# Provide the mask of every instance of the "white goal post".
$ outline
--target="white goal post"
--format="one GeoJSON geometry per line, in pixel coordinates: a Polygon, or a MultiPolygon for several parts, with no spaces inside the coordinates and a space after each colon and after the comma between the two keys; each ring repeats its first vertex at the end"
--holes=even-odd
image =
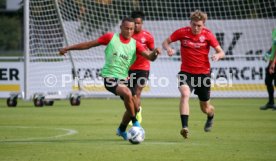
{"type": "MultiPolygon", "coordinates": [[[[272,29],[276,27],[276,2],[265,0],[210,0],[206,1],[198,0],[104,0],[24,0],[25,20],[25,99],[30,100],[37,94],[41,94],[48,98],[57,99],[65,99],[76,93],[84,97],[112,97],[113,95],[105,90],[102,79],[99,74],[104,62],[104,45],[92,49],[80,51],[72,51],[66,56],[58,56],[58,50],[65,46],[95,39],[107,31],[118,32],[121,19],[129,15],[134,10],[142,10],[145,14],[144,29],[148,30],[155,38],[155,46],[160,47],[163,40],[178,28],[189,25],[189,14],[198,9],[204,11],[208,14],[207,27],[213,31],[226,53],[226,58],[219,62],[211,62],[213,87],[211,93],[213,97],[267,97],[266,89],[264,83],[266,63],[261,55],[271,47],[271,37],[272,29]]],[[[150,80],[142,95],[146,97],[179,97],[176,76],[180,68],[179,43],[174,43],[173,46],[177,53],[174,57],[168,57],[165,51],[155,62],[151,63],[150,80]]]]}

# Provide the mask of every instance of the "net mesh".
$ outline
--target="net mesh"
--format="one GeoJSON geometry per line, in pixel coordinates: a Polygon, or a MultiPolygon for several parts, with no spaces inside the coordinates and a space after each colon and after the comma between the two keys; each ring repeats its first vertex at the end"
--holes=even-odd
{"type": "MultiPolygon", "coordinates": [[[[211,62],[213,87],[212,88],[212,96],[219,97],[266,97],[266,90],[264,85],[265,69],[267,63],[261,55],[271,47],[271,35],[272,29],[276,27],[276,1],[258,0],[210,0],[206,1],[196,0],[153,0],[149,1],[143,0],[29,0],[29,40],[29,50],[27,64],[28,89],[26,94],[30,97],[36,93],[43,93],[47,95],[58,95],[62,97],[66,97],[73,92],[78,92],[86,96],[112,96],[104,88],[102,80],[99,73],[104,63],[104,50],[105,46],[101,46],[87,50],[77,51],[72,51],[67,55],[63,57],[58,55],[58,50],[65,46],[95,39],[107,32],[119,32],[120,22],[122,18],[130,15],[133,10],[142,10],[146,14],[143,28],[148,31],[155,37],[155,47],[161,47],[162,41],[170,35],[173,31],[190,23],[189,19],[190,13],[196,10],[202,10],[208,14],[208,19],[206,23],[206,27],[212,30],[219,41],[226,54],[226,58],[219,62],[211,62]]],[[[179,96],[177,84],[176,76],[180,68],[180,45],[178,42],[171,45],[176,50],[176,54],[172,57],[168,57],[165,52],[153,63],[151,63],[151,73],[148,86],[144,90],[143,95],[146,97],[172,97],[179,96]]],[[[211,50],[210,55],[215,51],[211,50]]]]}

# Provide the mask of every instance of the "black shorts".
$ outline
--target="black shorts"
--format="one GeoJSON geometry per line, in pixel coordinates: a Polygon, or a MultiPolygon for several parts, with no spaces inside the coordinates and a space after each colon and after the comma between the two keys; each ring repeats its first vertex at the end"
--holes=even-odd
{"type": "Polygon", "coordinates": [[[138,86],[145,87],[147,83],[147,81],[149,77],[149,71],[145,70],[129,70],[128,74],[129,74],[130,83],[130,87],[133,87],[134,89],[138,86]]]}
{"type": "Polygon", "coordinates": [[[125,79],[124,81],[124,79],[110,78],[104,78],[104,85],[107,90],[112,93],[116,95],[117,95],[116,90],[116,89],[119,84],[123,84],[127,86],[130,89],[133,96],[135,95],[135,93],[134,89],[130,87],[129,79],[125,79]]]}
{"type": "Polygon", "coordinates": [[[194,95],[195,93],[198,97],[200,101],[208,101],[210,98],[211,81],[211,77],[210,74],[193,74],[181,71],[181,72],[178,73],[178,83],[179,87],[182,85],[188,85],[192,93],[194,89],[194,95]]]}

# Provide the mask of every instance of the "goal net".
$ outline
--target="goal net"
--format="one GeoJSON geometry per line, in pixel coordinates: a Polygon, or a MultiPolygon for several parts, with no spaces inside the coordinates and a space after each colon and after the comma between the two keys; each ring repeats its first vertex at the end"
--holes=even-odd
{"type": "MultiPolygon", "coordinates": [[[[65,46],[96,39],[107,31],[114,32],[119,32],[122,18],[130,15],[133,10],[142,10],[146,14],[143,28],[151,33],[155,39],[155,46],[160,48],[162,43],[173,31],[190,23],[189,19],[190,13],[196,10],[202,10],[208,14],[208,19],[205,26],[212,30],[226,54],[226,58],[219,62],[211,62],[212,80],[212,89],[211,96],[216,97],[267,97],[266,88],[264,84],[266,62],[262,55],[266,51],[271,47],[271,37],[272,29],[276,27],[276,2],[264,0],[211,0],[205,1],[197,0],[102,0],[25,0],[25,93],[26,99],[30,99],[36,94],[42,94],[47,97],[60,98],[67,98],[72,94],[76,93],[86,97],[109,97],[113,95],[105,90],[100,73],[104,63],[104,52],[105,46],[101,46],[87,50],[69,52],[66,56],[58,56],[58,50],[65,46]]],[[[173,56],[167,57],[165,50],[155,62],[151,63],[150,79],[142,94],[145,97],[179,97],[177,86],[177,74],[180,69],[180,43],[171,44],[177,53],[173,56]]],[[[209,55],[215,52],[212,49],[209,55]]]]}

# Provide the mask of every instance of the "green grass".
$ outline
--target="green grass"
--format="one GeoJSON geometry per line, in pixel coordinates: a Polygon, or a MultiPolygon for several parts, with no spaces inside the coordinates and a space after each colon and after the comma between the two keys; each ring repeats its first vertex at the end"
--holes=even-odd
{"type": "Polygon", "coordinates": [[[141,145],[133,145],[116,136],[115,133],[121,119],[121,116],[124,111],[123,104],[119,99],[82,99],[81,106],[77,107],[70,106],[69,101],[56,101],[53,107],[35,108],[32,103],[19,100],[17,108],[10,108],[6,107],[6,100],[0,98],[0,161],[135,161],[149,161],[153,160],[158,161],[274,161],[276,157],[276,111],[269,110],[265,111],[260,111],[259,106],[265,103],[266,99],[213,99],[212,103],[216,108],[215,124],[212,132],[206,134],[203,130],[203,126],[205,122],[206,116],[201,113],[197,99],[191,99],[191,113],[189,123],[190,135],[189,139],[184,140],[179,133],[181,127],[178,109],[179,99],[143,99],[143,126],[146,132],[146,139],[141,145]]]}

